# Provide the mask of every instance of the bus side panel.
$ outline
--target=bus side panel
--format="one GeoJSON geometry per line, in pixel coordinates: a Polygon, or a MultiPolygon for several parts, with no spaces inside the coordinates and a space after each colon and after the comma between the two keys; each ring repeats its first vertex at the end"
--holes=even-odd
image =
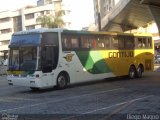
{"type": "Polygon", "coordinates": [[[110,69],[107,65],[104,58],[103,57],[100,53],[101,52],[95,51],[79,51],[73,52],[74,51],[70,52],[63,52],[62,55],[60,64],[62,65],[63,70],[60,71],[67,71],[69,74],[70,78],[70,82],[73,83],[87,81],[91,80],[100,79],[111,77],[114,77],[110,69]]]}
{"type": "Polygon", "coordinates": [[[153,71],[154,69],[154,52],[151,48],[150,51],[148,48],[147,50],[144,49],[140,50],[135,50],[135,62],[136,60],[135,64],[137,68],[139,64],[142,64],[144,67],[144,72],[147,71],[153,71]]]}

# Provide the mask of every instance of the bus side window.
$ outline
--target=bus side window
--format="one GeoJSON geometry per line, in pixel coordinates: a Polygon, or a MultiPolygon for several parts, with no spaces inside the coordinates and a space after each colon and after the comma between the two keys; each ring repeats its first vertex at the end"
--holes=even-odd
{"type": "Polygon", "coordinates": [[[118,48],[120,49],[124,49],[124,39],[125,38],[121,37],[119,38],[118,39],[118,48]]]}
{"type": "Polygon", "coordinates": [[[105,38],[103,37],[98,37],[98,42],[97,47],[100,48],[105,48],[105,38]]]}
{"type": "Polygon", "coordinates": [[[91,39],[92,41],[92,48],[97,48],[97,42],[96,38],[91,39]]]}
{"type": "Polygon", "coordinates": [[[71,48],[71,39],[68,37],[64,37],[63,40],[63,47],[69,49],[67,48],[71,48]]]}
{"type": "Polygon", "coordinates": [[[126,36],[125,39],[125,48],[128,49],[134,49],[135,45],[134,37],[132,36],[126,36]]]}
{"type": "Polygon", "coordinates": [[[88,47],[95,49],[97,48],[97,40],[98,38],[94,36],[88,36],[88,41],[90,46],[88,47]]]}
{"type": "Polygon", "coordinates": [[[82,36],[81,39],[81,47],[84,48],[90,48],[92,46],[90,44],[87,36],[82,36]]]}
{"type": "Polygon", "coordinates": [[[79,46],[79,37],[72,35],[65,35],[63,36],[62,37],[62,42],[63,46],[62,44],[63,48],[63,49],[68,50],[79,48],[80,44],[79,46]]]}
{"type": "Polygon", "coordinates": [[[109,49],[110,47],[110,43],[111,37],[107,36],[108,37],[104,37],[105,41],[105,47],[109,49]]]}
{"type": "Polygon", "coordinates": [[[138,38],[138,48],[145,48],[146,46],[146,39],[144,38],[138,38]]]}
{"type": "Polygon", "coordinates": [[[147,39],[147,48],[152,48],[152,39],[153,38],[149,37],[145,39],[147,39]]]}
{"type": "Polygon", "coordinates": [[[112,40],[112,46],[114,49],[118,49],[118,38],[117,37],[113,37],[112,40]]]}
{"type": "Polygon", "coordinates": [[[71,37],[71,42],[72,48],[79,48],[79,41],[78,37],[73,37],[72,39],[71,37]]]}

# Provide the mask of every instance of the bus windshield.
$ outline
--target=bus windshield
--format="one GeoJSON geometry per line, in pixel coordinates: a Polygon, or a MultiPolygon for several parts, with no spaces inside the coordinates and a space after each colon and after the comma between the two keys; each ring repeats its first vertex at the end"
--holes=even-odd
{"type": "Polygon", "coordinates": [[[37,47],[23,47],[19,48],[10,48],[9,66],[9,70],[15,70],[30,71],[34,71],[36,70],[37,60],[37,47]]]}

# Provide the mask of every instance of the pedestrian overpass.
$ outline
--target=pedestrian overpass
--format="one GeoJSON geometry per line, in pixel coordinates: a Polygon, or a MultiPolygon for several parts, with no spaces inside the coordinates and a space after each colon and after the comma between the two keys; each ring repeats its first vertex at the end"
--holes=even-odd
{"type": "Polygon", "coordinates": [[[158,28],[160,32],[160,0],[120,0],[118,4],[110,11],[110,13],[105,16],[106,17],[101,18],[101,30],[108,31],[118,31],[122,32],[133,29],[139,28],[139,27],[147,25],[147,23],[152,22],[150,21],[155,21],[158,27],[158,28]]]}

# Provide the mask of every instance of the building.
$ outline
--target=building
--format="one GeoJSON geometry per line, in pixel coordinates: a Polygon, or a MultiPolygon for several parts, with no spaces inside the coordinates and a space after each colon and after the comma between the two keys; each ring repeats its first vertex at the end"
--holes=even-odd
{"type": "Polygon", "coordinates": [[[23,30],[27,30],[32,29],[41,28],[41,25],[39,24],[37,24],[36,20],[39,16],[44,15],[50,14],[57,10],[64,9],[65,13],[64,20],[65,24],[64,28],[69,28],[70,26],[70,21],[66,18],[70,18],[69,17],[70,10],[67,10],[62,4],[62,0],[51,0],[51,2],[47,3],[46,0],[41,0],[37,1],[37,6],[27,6],[24,8],[19,9],[15,11],[6,11],[0,12],[0,56],[2,59],[6,59],[8,52],[8,45],[11,38],[11,35],[15,32],[23,30]]]}
{"type": "MultiPolygon", "coordinates": [[[[98,29],[98,23],[99,25],[98,18],[99,20],[98,16],[98,12],[100,14],[100,18],[101,20],[106,17],[108,17],[108,16],[118,3],[122,1],[123,0],[93,0],[94,4],[94,9],[95,23],[98,29]]],[[[160,36],[157,25],[155,25],[157,24],[153,21],[149,23],[148,24],[137,29],[132,30],[128,31],[124,31],[127,32],[131,33],[136,32],[145,32],[152,33],[153,37],[153,38],[155,41],[155,48],[158,49],[159,49],[159,54],[160,52],[160,36]]]]}
{"type": "Polygon", "coordinates": [[[100,13],[100,17],[102,18],[106,16],[119,1],[120,0],[93,0],[94,6],[94,10],[95,24],[98,24],[98,13],[100,13]]]}

